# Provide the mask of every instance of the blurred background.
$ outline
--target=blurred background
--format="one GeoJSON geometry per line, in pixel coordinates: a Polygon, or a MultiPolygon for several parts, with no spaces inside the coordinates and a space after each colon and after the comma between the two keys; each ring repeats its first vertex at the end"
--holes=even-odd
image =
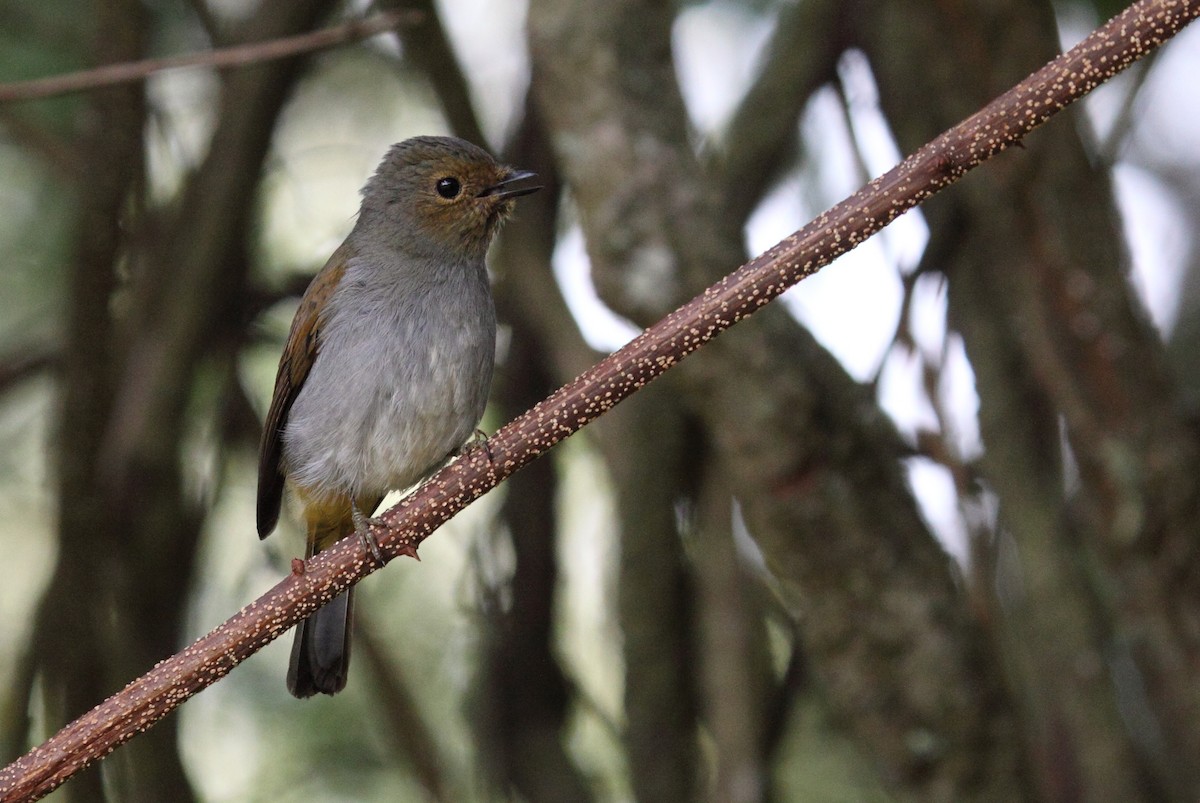
{"type": "MultiPolygon", "coordinates": [[[[361,585],[356,656],[348,689],[338,697],[296,701],[283,688],[289,638],[271,645],[156,727],[52,795],[54,801],[574,801],[1195,800],[1200,794],[1199,451],[1200,231],[1200,29],[1192,31],[760,313],[472,506],[422,546],[422,562],[399,561],[361,585]]],[[[1001,0],[985,3],[847,1],[410,0],[418,14],[392,33],[236,69],[180,68],[112,88],[0,105],[0,761],[8,762],[274,585],[303,547],[294,523],[260,544],[253,527],[255,451],[277,361],[300,292],[352,226],[361,186],[390,144],[418,133],[455,133],[540,176],[547,189],[524,200],[490,255],[502,328],[487,430],[491,432],[685,300],[986,103],[1121,8],[1109,0],[1001,0]]],[[[401,7],[329,0],[0,0],[0,80],[8,82],[301,34],[401,7]]]]}

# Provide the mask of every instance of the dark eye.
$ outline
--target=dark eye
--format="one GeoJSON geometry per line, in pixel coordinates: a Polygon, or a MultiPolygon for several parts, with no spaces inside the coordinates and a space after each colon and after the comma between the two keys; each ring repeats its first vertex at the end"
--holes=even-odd
{"type": "Polygon", "coordinates": [[[436,182],[436,191],[442,198],[451,199],[459,195],[461,188],[460,182],[456,178],[450,177],[443,177],[436,182]]]}

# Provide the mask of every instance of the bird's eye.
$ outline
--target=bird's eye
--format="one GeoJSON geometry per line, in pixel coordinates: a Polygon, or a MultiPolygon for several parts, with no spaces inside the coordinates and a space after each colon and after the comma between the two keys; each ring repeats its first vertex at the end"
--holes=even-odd
{"type": "Polygon", "coordinates": [[[436,183],[436,192],[443,198],[448,199],[452,199],[458,196],[461,191],[461,184],[456,178],[450,177],[442,177],[436,183]]]}

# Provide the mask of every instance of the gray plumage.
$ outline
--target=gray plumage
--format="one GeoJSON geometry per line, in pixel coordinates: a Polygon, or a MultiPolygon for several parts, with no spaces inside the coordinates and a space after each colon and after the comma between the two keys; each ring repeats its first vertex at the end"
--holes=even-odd
{"type": "MultiPolygon", "coordinates": [[[[296,314],[280,365],[259,455],[258,533],[265,538],[277,523],[284,484],[293,489],[304,511],[309,557],[358,528],[357,513],[369,515],[387,492],[411,487],[440,465],[467,441],[484,412],[494,364],[496,317],[484,262],[487,248],[516,197],[538,189],[511,185],[532,175],[500,165],[475,145],[447,137],[418,137],[393,146],[363,190],[363,201],[355,228],[308,287],[296,314]]],[[[297,627],[287,687],[298,697],[341,691],[347,679],[353,599],[348,590],[297,627]]]]}
{"type": "Polygon", "coordinates": [[[320,337],[320,351],[292,408],[283,435],[283,461],[291,481],[308,489],[346,493],[354,497],[379,495],[414,484],[468,440],[484,411],[493,370],[496,327],[494,306],[483,261],[450,264],[428,259],[415,260],[385,249],[374,249],[350,260],[330,303],[320,337]]]}

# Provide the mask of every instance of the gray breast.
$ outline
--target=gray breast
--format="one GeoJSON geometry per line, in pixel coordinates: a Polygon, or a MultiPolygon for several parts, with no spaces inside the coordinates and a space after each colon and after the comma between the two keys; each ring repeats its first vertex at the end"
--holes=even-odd
{"type": "Polygon", "coordinates": [[[361,259],[352,260],[332,297],[316,360],[289,416],[284,435],[284,460],[292,481],[310,491],[377,495],[414,484],[466,441],[483,414],[493,369],[496,321],[484,266],[395,265],[373,266],[361,259]]]}

